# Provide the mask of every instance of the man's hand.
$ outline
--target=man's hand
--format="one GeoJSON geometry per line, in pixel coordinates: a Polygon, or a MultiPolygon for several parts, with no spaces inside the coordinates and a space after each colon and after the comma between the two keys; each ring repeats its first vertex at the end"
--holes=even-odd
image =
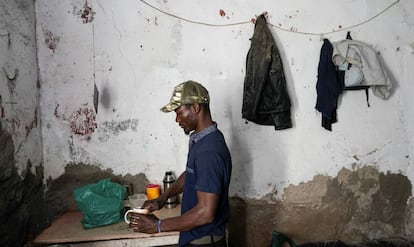
{"type": "Polygon", "coordinates": [[[143,215],[145,214],[132,213],[134,212],[130,213],[130,221],[129,228],[134,229],[132,230],[136,232],[151,233],[158,233],[157,224],[159,219],[154,215],[153,214],[143,215]]]}
{"type": "Polygon", "coordinates": [[[163,202],[162,202],[160,197],[157,198],[152,200],[145,201],[142,207],[143,208],[145,208],[149,210],[149,212],[153,212],[153,211],[161,209],[163,206],[163,202]]]}

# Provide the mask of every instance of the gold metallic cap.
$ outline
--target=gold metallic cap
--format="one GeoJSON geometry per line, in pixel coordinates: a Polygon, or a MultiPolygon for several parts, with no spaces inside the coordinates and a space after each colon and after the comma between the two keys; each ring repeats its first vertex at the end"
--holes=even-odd
{"type": "Polygon", "coordinates": [[[200,84],[194,81],[189,80],[180,84],[175,87],[171,98],[169,103],[161,108],[160,110],[164,112],[170,112],[175,110],[179,107],[186,104],[201,103],[209,103],[209,95],[207,89],[200,84]]]}

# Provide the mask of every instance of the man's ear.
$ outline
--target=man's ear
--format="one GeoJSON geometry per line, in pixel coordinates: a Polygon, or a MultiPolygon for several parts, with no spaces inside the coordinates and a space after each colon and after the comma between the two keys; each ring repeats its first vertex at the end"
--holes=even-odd
{"type": "Polygon", "coordinates": [[[200,104],[196,103],[195,102],[192,106],[193,109],[195,113],[199,113],[201,109],[201,108],[200,104]]]}

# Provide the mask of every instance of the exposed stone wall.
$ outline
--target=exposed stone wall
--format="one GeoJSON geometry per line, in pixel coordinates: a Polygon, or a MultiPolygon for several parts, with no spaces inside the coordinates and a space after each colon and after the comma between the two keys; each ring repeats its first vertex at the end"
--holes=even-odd
{"type": "Polygon", "coordinates": [[[44,190],[43,183],[43,167],[36,167],[36,172],[34,175],[31,171],[32,165],[29,160],[26,169],[21,176],[18,174],[14,158],[14,145],[11,136],[2,129],[2,125],[0,122],[0,215],[0,246],[23,246],[25,242],[31,239],[45,227],[47,218],[46,206],[43,195],[44,190]]]}
{"type": "Polygon", "coordinates": [[[412,238],[413,203],[408,199],[411,195],[411,184],[407,177],[400,174],[382,173],[370,165],[353,170],[343,169],[334,178],[320,175],[308,182],[290,186],[284,192],[282,201],[274,201],[270,195],[260,200],[244,200],[240,198],[232,198],[231,202],[232,210],[232,216],[229,228],[230,238],[235,246],[269,246],[271,239],[271,232],[275,230],[286,234],[299,243],[315,241],[338,240],[349,242],[371,239],[394,237],[412,238]]]}
{"type": "Polygon", "coordinates": [[[73,189],[79,188],[85,185],[93,183],[105,178],[109,178],[114,182],[124,185],[130,185],[133,193],[143,193],[148,182],[147,178],[143,174],[133,175],[127,174],[126,176],[114,175],[112,170],[103,170],[96,166],[80,164],[73,164],[66,166],[64,174],[57,179],[48,181],[48,190],[46,196],[49,214],[53,215],[57,215],[68,210],[72,210],[77,209],[73,193],[73,189]]]}
{"type": "Polygon", "coordinates": [[[43,166],[36,167],[36,174],[31,173],[32,164],[28,163],[27,168],[20,176],[15,165],[13,140],[9,134],[3,130],[0,121],[0,235],[0,246],[22,246],[30,242],[59,215],[68,210],[75,210],[76,206],[73,194],[73,190],[82,186],[99,181],[100,179],[109,178],[113,181],[122,184],[130,184],[134,193],[140,193],[145,191],[145,186],[148,182],[147,178],[142,174],[121,176],[114,175],[111,170],[102,170],[98,167],[94,166],[80,164],[67,166],[63,175],[57,179],[48,181],[46,189],[43,183],[43,166]]]}

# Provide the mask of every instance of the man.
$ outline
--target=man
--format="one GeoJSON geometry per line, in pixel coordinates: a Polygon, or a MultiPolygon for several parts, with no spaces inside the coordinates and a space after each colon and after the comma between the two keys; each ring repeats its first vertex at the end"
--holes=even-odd
{"type": "Polygon", "coordinates": [[[186,169],[179,177],[175,183],[157,199],[145,202],[143,206],[151,212],[162,208],[168,198],[183,192],[181,216],[160,220],[152,214],[146,215],[132,214],[130,226],[135,231],[150,233],[173,231],[180,231],[179,246],[207,246],[226,247],[226,224],[229,218],[229,206],[228,195],[232,166],[230,154],[223,135],[217,128],[217,124],[212,119],[209,106],[210,97],[207,90],[199,83],[192,81],[187,81],[175,86],[170,102],[160,109],[164,112],[176,111],[176,121],[186,134],[190,135],[188,157],[186,169]]]}

